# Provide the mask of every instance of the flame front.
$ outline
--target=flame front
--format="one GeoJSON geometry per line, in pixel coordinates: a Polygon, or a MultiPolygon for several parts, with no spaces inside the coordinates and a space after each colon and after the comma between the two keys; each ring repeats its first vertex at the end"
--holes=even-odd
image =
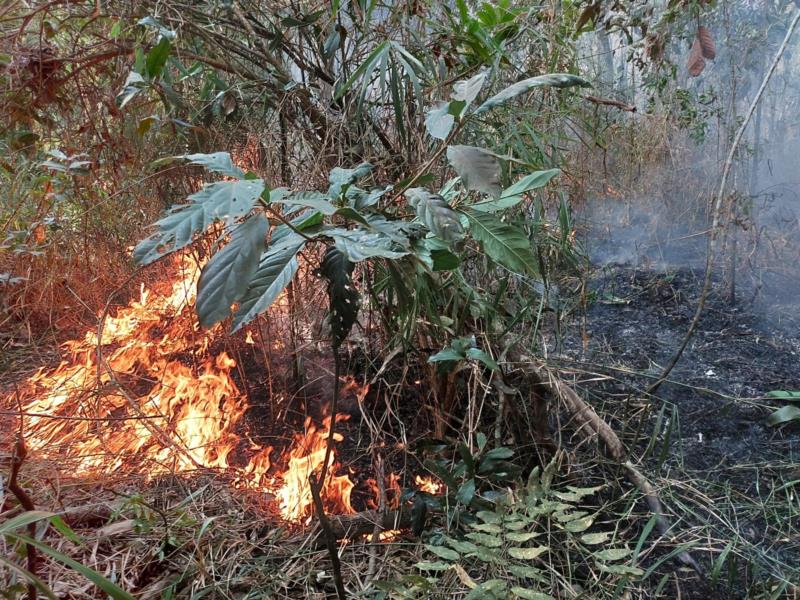
{"type": "MultiPolygon", "coordinates": [[[[211,356],[209,349],[214,340],[214,331],[199,330],[192,311],[199,268],[185,256],[181,263],[181,275],[164,294],[141,288],[139,298],[105,319],[100,341],[96,330],[65,344],[68,358],[52,371],[41,370],[21,386],[18,392],[2,400],[6,407],[22,405],[26,443],[32,452],[40,457],[52,459],[74,474],[127,472],[151,475],[208,468],[231,472],[237,484],[272,493],[280,500],[281,513],[289,520],[298,521],[312,512],[308,475],[323,465],[330,418],[318,429],[308,420],[305,433],[295,436],[295,446],[286,453],[287,471],[269,477],[271,448],[261,448],[247,438],[243,420],[247,403],[230,376],[237,363],[223,351],[211,356]],[[231,455],[250,457],[245,467],[231,467],[231,455]],[[102,360],[98,363],[98,346],[102,351],[102,360]]],[[[327,504],[339,512],[353,512],[349,499],[353,485],[347,476],[336,476],[332,454],[323,493],[327,504]]]]}

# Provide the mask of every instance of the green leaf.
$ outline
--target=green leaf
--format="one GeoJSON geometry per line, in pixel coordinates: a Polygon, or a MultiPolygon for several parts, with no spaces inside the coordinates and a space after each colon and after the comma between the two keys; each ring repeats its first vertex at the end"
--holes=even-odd
{"type": "Polygon", "coordinates": [[[529,541],[540,535],[538,532],[511,532],[506,534],[506,537],[509,541],[517,543],[524,543],[529,541]]]}
{"type": "Polygon", "coordinates": [[[188,197],[193,203],[175,206],[168,211],[167,215],[155,223],[156,232],[139,243],[134,250],[134,259],[140,264],[148,264],[170,253],[189,245],[192,241],[194,234],[205,231],[217,218],[232,221],[245,215],[251,210],[265,188],[264,184],[260,179],[250,180],[224,181],[207,184],[198,192],[188,197]]]}
{"type": "Polygon", "coordinates": [[[359,67],[355,70],[351,76],[336,92],[333,99],[337,101],[343,97],[352,87],[358,80],[373,72],[375,68],[388,52],[390,47],[390,41],[386,40],[376,47],[359,67]]]}
{"type": "Polygon", "coordinates": [[[183,155],[176,157],[187,160],[192,164],[202,166],[209,171],[240,179],[244,179],[245,175],[244,171],[233,164],[229,152],[216,152],[206,154],[200,153],[183,155]]]}
{"type": "Polygon", "coordinates": [[[495,261],[515,273],[533,275],[537,274],[537,264],[527,236],[521,228],[504,223],[493,215],[488,213],[465,212],[469,220],[473,237],[482,244],[484,251],[495,261]]]}
{"type": "Polygon", "coordinates": [[[140,92],[147,86],[145,81],[141,74],[135,71],[131,71],[127,77],[122,89],[117,96],[116,100],[121,110],[140,92]]]}
{"type": "Polygon", "coordinates": [[[450,103],[441,103],[436,107],[428,110],[425,121],[426,128],[430,136],[436,139],[442,140],[446,140],[455,122],[455,118],[450,112],[450,103]]]}
{"type": "Polygon", "coordinates": [[[354,229],[335,228],[324,230],[323,234],[333,239],[337,248],[350,262],[359,262],[370,258],[379,257],[391,259],[396,259],[407,255],[409,251],[399,246],[395,239],[379,232],[372,232],[361,229],[354,229]]]}
{"type": "Polygon", "coordinates": [[[460,265],[460,260],[458,256],[445,249],[431,249],[430,254],[433,266],[433,271],[448,271],[457,269],[460,265]]]}
{"type": "Polygon", "coordinates": [[[334,215],[338,208],[332,204],[326,196],[318,192],[312,191],[294,193],[289,196],[270,201],[290,207],[301,207],[310,208],[328,216],[334,215]]]}
{"type": "Polygon", "coordinates": [[[421,220],[434,235],[447,242],[453,242],[460,241],[464,236],[464,231],[458,215],[441,196],[429,192],[423,188],[411,188],[405,192],[406,198],[421,220]]]}
{"type": "Polygon", "coordinates": [[[511,591],[515,596],[524,600],[555,600],[555,598],[545,593],[516,586],[511,588],[511,591]]]}
{"type": "Polygon", "coordinates": [[[501,595],[507,588],[507,582],[500,579],[490,579],[478,585],[465,596],[463,600],[487,600],[498,599],[504,597],[501,595]]]}
{"type": "Polygon", "coordinates": [[[772,390],[765,395],[769,398],[778,399],[788,401],[800,400],[800,391],[772,390]]]}
{"type": "Polygon", "coordinates": [[[622,565],[611,565],[603,563],[597,563],[596,566],[602,571],[608,573],[620,575],[626,575],[636,577],[642,576],[644,573],[643,569],[634,566],[622,565]]]}
{"type": "Polygon", "coordinates": [[[15,516],[0,524],[0,535],[4,535],[17,529],[21,529],[30,524],[43,520],[48,520],[54,517],[55,513],[33,510],[35,511],[27,511],[15,516]]]}
{"type": "Polygon", "coordinates": [[[259,265],[259,258],[262,252],[269,223],[261,213],[248,219],[241,225],[233,229],[230,242],[221,250],[215,253],[203,268],[198,283],[198,290],[196,302],[196,310],[202,327],[208,328],[229,316],[231,311],[231,306],[241,298],[247,290],[251,280],[259,265]]]}
{"type": "Polygon", "coordinates": [[[526,565],[515,564],[511,564],[507,566],[509,572],[518,577],[540,581],[544,579],[542,576],[542,571],[538,568],[526,565]]]}
{"type": "MultiPolygon", "coordinates": [[[[43,595],[51,600],[60,600],[44,582],[33,574],[17,565],[0,554],[0,566],[17,575],[21,579],[25,580],[29,583],[34,585],[37,590],[43,595]]],[[[13,595],[13,590],[5,589],[6,594],[10,594],[9,598],[16,598],[17,596],[13,595]]]]}
{"type": "Polygon", "coordinates": [[[767,424],[771,426],[779,425],[794,420],[800,420],[800,407],[790,405],[786,405],[775,411],[767,417],[767,424]]]}
{"type": "Polygon", "coordinates": [[[504,460],[511,458],[514,454],[513,449],[505,447],[493,448],[484,454],[483,459],[485,461],[489,461],[504,460]]]}
{"type": "Polygon", "coordinates": [[[590,515],[588,516],[568,521],[564,525],[564,529],[572,533],[578,533],[582,532],[586,530],[591,526],[594,521],[594,515],[590,515]]]}
{"type": "Polygon", "coordinates": [[[331,170],[329,177],[330,188],[327,194],[332,198],[338,197],[345,186],[351,185],[360,179],[370,174],[372,170],[372,165],[365,162],[352,169],[348,169],[337,167],[331,170]]]}
{"type": "Polygon", "coordinates": [[[280,244],[275,245],[262,254],[258,267],[251,278],[247,289],[242,297],[238,308],[233,318],[232,331],[235,332],[258,315],[267,310],[292,280],[298,268],[297,254],[307,241],[298,235],[291,233],[282,240],[280,244]]]}
{"type": "Polygon", "coordinates": [[[547,546],[540,546],[536,547],[527,547],[523,548],[517,547],[511,547],[507,550],[509,555],[513,558],[521,560],[534,560],[550,548],[547,546]]]}
{"type": "Polygon", "coordinates": [[[615,561],[623,559],[630,555],[632,551],[627,548],[610,548],[592,553],[595,558],[601,561],[615,561]]]}
{"type": "Polygon", "coordinates": [[[425,545],[426,549],[435,554],[441,558],[452,561],[457,561],[460,559],[460,555],[455,551],[447,547],[430,545],[425,545]]]}
{"type": "Polygon", "coordinates": [[[421,561],[414,564],[417,569],[424,571],[443,571],[451,568],[453,566],[451,564],[439,561],[434,562],[428,561],[421,561]]]}
{"type": "Polygon", "coordinates": [[[479,94],[485,83],[488,74],[488,70],[484,70],[467,80],[462,80],[454,83],[452,97],[454,100],[464,102],[464,107],[461,112],[465,111],[479,94]]]}
{"type": "Polygon", "coordinates": [[[166,37],[161,37],[158,43],[148,52],[145,67],[145,71],[148,77],[152,80],[158,79],[162,71],[171,50],[171,41],[166,37]]]}
{"type": "Polygon", "coordinates": [[[467,357],[465,355],[453,349],[448,347],[429,357],[428,361],[429,363],[447,361],[454,361],[463,360],[467,357]]]}
{"type": "Polygon", "coordinates": [[[325,254],[319,269],[320,274],[328,281],[328,292],[330,307],[329,321],[332,334],[332,345],[334,349],[339,348],[349,333],[356,320],[359,308],[360,296],[353,284],[351,275],[355,265],[336,247],[329,247],[325,254]]]}
{"type": "Polygon", "coordinates": [[[552,169],[545,171],[539,171],[532,173],[521,179],[511,186],[505,189],[497,199],[472,204],[470,208],[484,212],[496,212],[516,205],[523,200],[523,194],[531,190],[542,187],[554,177],[560,173],[560,169],[552,169]]]}
{"type": "Polygon", "coordinates": [[[500,178],[500,165],[495,155],[481,148],[461,145],[452,145],[447,147],[447,156],[448,160],[468,190],[476,190],[496,197],[501,193],[500,178]]]}
{"type": "Polygon", "coordinates": [[[474,479],[467,479],[460,487],[456,495],[456,500],[467,506],[470,504],[475,496],[476,488],[476,484],[474,479]]]}
{"type": "Polygon", "coordinates": [[[43,553],[73,569],[90,581],[115,600],[135,600],[134,597],[98,573],[66,555],[37,540],[31,538],[25,535],[17,534],[9,534],[27,544],[33,546],[43,553]]]}
{"type": "Polygon", "coordinates": [[[611,533],[603,531],[605,532],[601,532],[585,534],[580,538],[581,542],[588,545],[596,545],[604,543],[609,539],[611,533]]]}
{"type": "Polygon", "coordinates": [[[466,357],[472,359],[477,360],[481,362],[490,369],[495,370],[499,368],[497,364],[494,360],[489,354],[484,351],[477,348],[469,348],[466,352],[466,357]]]}
{"type": "Polygon", "coordinates": [[[495,535],[479,532],[471,532],[466,534],[467,538],[480,545],[490,548],[500,548],[503,544],[502,539],[495,535]]]}
{"type": "Polygon", "coordinates": [[[556,73],[538,76],[523,80],[508,87],[499,93],[486,100],[474,113],[476,115],[483,113],[537,87],[548,87],[565,88],[577,86],[584,87],[590,87],[590,84],[584,79],[575,75],[564,73],[556,73]]]}

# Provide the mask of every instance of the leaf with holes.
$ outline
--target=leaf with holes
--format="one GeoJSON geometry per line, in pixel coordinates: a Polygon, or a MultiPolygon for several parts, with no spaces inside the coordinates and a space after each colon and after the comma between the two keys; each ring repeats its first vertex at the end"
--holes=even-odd
{"type": "Polygon", "coordinates": [[[326,251],[318,272],[328,281],[328,292],[330,307],[329,321],[332,335],[332,345],[335,349],[339,348],[349,333],[356,321],[359,308],[360,296],[353,284],[352,275],[354,265],[337,247],[331,247],[326,251]]]}
{"type": "Polygon", "coordinates": [[[264,247],[264,242],[269,223],[263,215],[258,214],[232,230],[230,242],[221,250],[215,253],[203,268],[198,284],[198,290],[196,302],[196,310],[202,327],[210,327],[229,316],[233,303],[237,302],[247,290],[252,277],[259,265],[259,258],[264,247]]]}
{"type": "Polygon", "coordinates": [[[358,262],[376,257],[392,259],[397,259],[407,255],[409,251],[400,246],[395,239],[380,232],[372,232],[361,229],[353,229],[335,228],[323,231],[324,235],[333,239],[337,249],[344,254],[347,259],[352,262],[358,262]]]}
{"type": "Polygon", "coordinates": [[[325,215],[330,216],[336,213],[337,207],[332,204],[326,196],[318,192],[312,191],[300,192],[278,199],[272,200],[273,203],[281,204],[288,207],[301,207],[313,209],[325,215]]]}
{"type": "Polygon", "coordinates": [[[485,112],[535,88],[542,87],[547,87],[566,88],[578,86],[583,87],[591,87],[588,81],[576,75],[565,73],[554,73],[533,77],[513,84],[497,94],[488,99],[481,105],[477,109],[474,114],[477,115],[485,112]]]}
{"type": "Polygon", "coordinates": [[[205,185],[201,190],[190,196],[191,204],[173,206],[167,215],[155,223],[156,232],[140,242],[134,250],[134,259],[140,264],[148,264],[191,243],[195,234],[204,231],[217,219],[232,221],[247,214],[253,207],[265,188],[263,181],[257,179],[217,182],[205,185]]]}
{"type": "Polygon", "coordinates": [[[262,254],[257,269],[251,278],[247,289],[242,297],[238,308],[233,317],[232,331],[235,332],[258,315],[267,310],[292,280],[298,269],[297,255],[307,241],[298,235],[291,233],[282,239],[280,243],[275,245],[262,254]]]}
{"type": "Polygon", "coordinates": [[[447,156],[448,160],[468,190],[477,190],[495,197],[500,195],[502,189],[500,183],[500,164],[496,157],[491,153],[481,148],[461,145],[455,145],[447,147],[447,156]]]}
{"type": "Polygon", "coordinates": [[[465,234],[458,215],[442,197],[436,194],[432,194],[423,188],[411,188],[405,192],[406,198],[421,220],[434,235],[447,242],[456,242],[462,240],[465,234]]]}
{"type": "Polygon", "coordinates": [[[519,274],[536,275],[538,271],[536,260],[528,238],[523,229],[503,222],[493,215],[488,213],[466,212],[473,237],[482,244],[484,250],[493,260],[514,272],[519,274]]]}
{"type": "Polygon", "coordinates": [[[632,552],[629,548],[610,548],[592,553],[595,558],[601,561],[616,561],[628,557],[632,552]]]}
{"type": "Polygon", "coordinates": [[[521,560],[534,560],[550,548],[547,546],[540,546],[536,547],[527,547],[523,548],[519,547],[512,547],[508,548],[508,554],[513,558],[521,560]]]}

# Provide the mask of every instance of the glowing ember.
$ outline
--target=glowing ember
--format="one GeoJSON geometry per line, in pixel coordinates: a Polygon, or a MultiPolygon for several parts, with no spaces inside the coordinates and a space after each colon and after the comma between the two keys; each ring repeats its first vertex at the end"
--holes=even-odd
{"type": "MultiPolygon", "coordinates": [[[[236,484],[274,493],[280,500],[282,513],[287,519],[298,520],[311,513],[308,475],[323,464],[329,420],[318,430],[308,421],[305,433],[296,436],[296,446],[289,451],[287,472],[269,478],[271,448],[261,448],[246,438],[242,419],[248,405],[229,374],[236,364],[224,351],[212,357],[208,351],[216,334],[198,328],[192,309],[200,268],[184,256],[180,277],[165,294],[141,288],[139,298],[105,319],[101,343],[103,362],[98,364],[98,332],[89,330],[83,338],[65,343],[68,356],[55,370],[38,372],[19,388],[26,441],[32,454],[55,461],[75,474],[125,472],[152,475],[206,468],[223,470],[233,474],[236,484]],[[230,457],[247,453],[251,458],[245,466],[231,467],[230,457]]],[[[346,476],[336,476],[332,457],[328,480],[322,494],[332,511],[351,512],[350,494],[353,484],[346,476]]],[[[16,393],[0,401],[9,408],[17,403],[16,393]]],[[[15,428],[4,425],[1,429],[10,431],[15,428]]]]}

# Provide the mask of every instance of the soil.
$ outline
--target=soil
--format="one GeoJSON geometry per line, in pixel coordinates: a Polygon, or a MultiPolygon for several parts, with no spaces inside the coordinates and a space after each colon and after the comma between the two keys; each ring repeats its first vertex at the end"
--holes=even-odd
{"type": "Polygon", "coordinates": [[[710,586],[706,577],[683,573],[684,582],[679,592],[686,597],[750,598],[765,575],[800,583],[800,539],[792,524],[791,510],[772,518],[764,506],[776,491],[790,489],[800,477],[800,465],[794,460],[800,450],[800,421],[774,428],[766,424],[766,417],[783,403],[765,397],[772,390],[800,390],[800,312],[797,298],[781,298],[782,305],[758,295],[755,288],[740,290],[738,303],[730,304],[724,281],[718,277],[699,326],[680,362],[655,397],[649,398],[642,391],[655,380],[680,344],[692,320],[702,285],[703,271],[682,267],[645,268],[640,264],[612,264],[595,269],[588,282],[588,302],[568,319],[566,330],[548,340],[552,363],[605,377],[586,376],[578,387],[621,434],[634,458],[642,457],[645,470],[660,488],[665,506],[671,509],[677,541],[690,541],[696,531],[703,530],[709,537],[692,552],[708,574],[727,543],[741,538],[746,558],[725,585],[710,586]],[[640,407],[640,422],[631,422],[631,407],[640,407]]]}

